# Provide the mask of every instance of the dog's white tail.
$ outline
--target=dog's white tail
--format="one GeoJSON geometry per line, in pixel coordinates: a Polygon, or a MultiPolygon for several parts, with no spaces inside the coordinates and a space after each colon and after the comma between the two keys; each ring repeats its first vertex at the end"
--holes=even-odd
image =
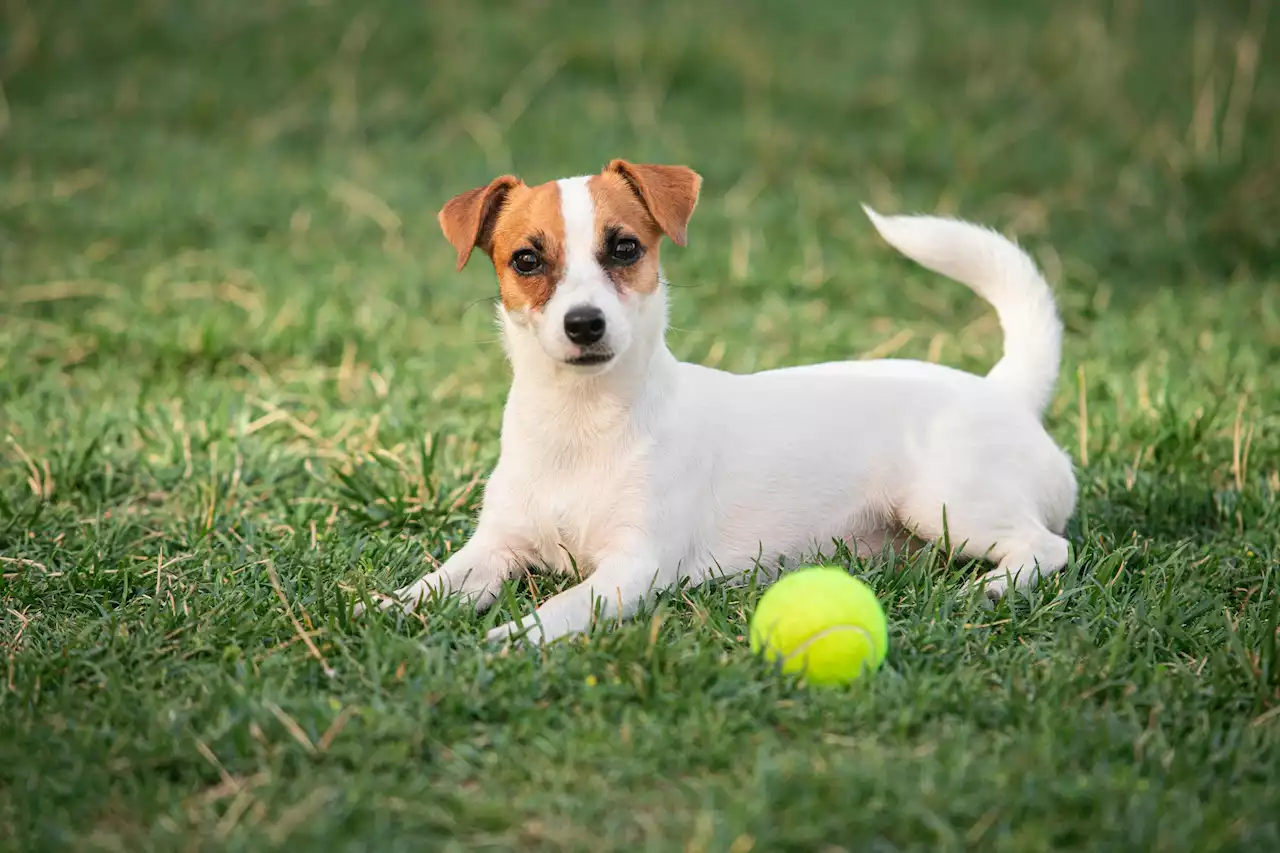
{"type": "Polygon", "coordinates": [[[1042,414],[1052,397],[1060,369],[1062,327],[1051,290],[1033,261],[1023,250],[993,230],[958,220],[928,216],[882,216],[864,204],[864,209],[883,238],[901,253],[926,268],[967,285],[994,307],[1004,334],[1004,355],[986,377],[1032,407],[1037,414],[1042,414]]]}

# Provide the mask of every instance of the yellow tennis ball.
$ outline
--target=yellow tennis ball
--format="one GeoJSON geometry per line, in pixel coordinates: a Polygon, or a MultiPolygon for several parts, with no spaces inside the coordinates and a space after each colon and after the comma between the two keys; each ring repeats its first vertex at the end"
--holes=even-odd
{"type": "Polygon", "coordinates": [[[833,685],[851,682],[865,672],[874,672],[884,660],[888,642],[886,618],[881,604],[867,585],[843,569],[831,567],[806,567],[785,575],[763,594],[750,623],[751,650],[772,662],[781,661],[783,672],[801,674],[810,684],[833,685]]]}

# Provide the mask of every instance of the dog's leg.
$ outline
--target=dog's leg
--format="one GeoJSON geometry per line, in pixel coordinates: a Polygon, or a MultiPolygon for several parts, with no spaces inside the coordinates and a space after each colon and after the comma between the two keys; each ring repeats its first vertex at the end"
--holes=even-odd
{"type": "Polygon", "coordinates": [[[856,536],[846,536],[844,541],[856,557],[867,559],[872,559],[887,555],[885,551],[890,550],[898,557],[910,557],[925,545],[908,531],[897,527],[884,527],[856,536]]]}
{"type": "Polygon", "coordinates": [[[919,538],[931,541],[946,540],[964,556],[996,563],[996,568],[973,579],[971,585],[984,588],[988,598],[998,600],[1011,588],[1026,588],[1062,569],[1067,564],[1068,542],[1047,528],[1042,521],[1026,512],[1023,501],[999,500],[999,496],[988,494],[984,500],[970,499],[949,504],[918,499],[903,512],[904,523],[919,538]]]}
{"type": "MultiPolygon", "coordinates": [[[[501,540],[487,535],[483,529],[478,529],[475,535],[437,570],[425,575],[413,583],[396,591],[392,596],[378,596],[377,607],[382,610],[399,607],[407,613],[414,612],[427,598],[459,593],[472,599],[477,612],[483,612],[493,603],[504,580],[508,579],[519,562],[517,553],[509,547],[498,544],[501,540]]],[[[363,612],[363,605],[356,605],[355,616],[363,612]]]]}
{"type": "Polygon", "coordinates": [[[1005,594],[1010,585],[1014,588],[1026,588],[1061,569],[1066,565],[1068,557],[1068,541],[1041,527],[1022,537],[1014,536],[1005,538],[999,545],[1000,555],[995,569],[977,577],[971,582],[974,586],[983,587],[988,598],[996,601],[1005,594]]]}
{"type": "Polygon", "coordinates": [[[487,640],[504,640],[527,631],[526,638],[535,643],[547,643],[567,635],[585,632],[589,628],[598,608],[602,618],[628,619],[655,593],[671,585],[673,579],[664,577],[655,558],[646,550],[601,558],[595,571],[583,582],[547,600],[531,615],[496,628],[487,635],[487,640]]]}

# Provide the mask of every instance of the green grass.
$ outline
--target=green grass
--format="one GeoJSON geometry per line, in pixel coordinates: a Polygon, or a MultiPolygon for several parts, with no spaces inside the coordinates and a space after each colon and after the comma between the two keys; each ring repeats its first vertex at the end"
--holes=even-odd
{"type": "MultiPolygon", "coordinates": [[[[1280,850],[1280,209],[1280,22],[1264,2],[1154,0],[667,3],[97,2],[18,0],[0,14],[0,849],[19,850],[961,850],[1280,850]],[[446,197],[512,168],[535,181],[595,170],[613,157],[689,163],[706,177],[688,248],[665,252],[674,297],[671,344],[681,357],[736,370],[887,352],[985,370],[1000,348],[995,317],[966,290],[908,265],[877,240],[856,206],[955,212],[1019,236],[1054,280],[1068,327],[1066,365],[1048,426],[1079,463],[1081,498],[1070,570],[1035,592],[986,610],[960,592],[966,568],[937,557],[851,564],[879,592],[891,619],[891,654],[878,677],[833,693],[781,680],[751,658],[742,635],[757,592],[716,586],[669,595],[636,622],[542,651],[495,655],[477,641],[509,608],[479,618],[447,606],[418,619],[347,619],[352,595],[400,586],[465,540],[496,441],[507,372],[491,321],[492,274],[479,262],[459,276],[433,218],[446,197]]],[[[520,609],[556,588],[542,578],[512,590],[520,609]]]]}

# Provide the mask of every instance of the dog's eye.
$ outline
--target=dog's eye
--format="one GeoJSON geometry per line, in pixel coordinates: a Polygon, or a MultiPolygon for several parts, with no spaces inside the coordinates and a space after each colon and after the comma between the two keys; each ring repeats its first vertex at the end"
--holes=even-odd
{"type": "Polygon", "coordinates": [[[542,261],[534,250],[525,249],[517,252],[512,256],[510,265],[518,274],[526,276],[535,274],[541,271],[542,267],[542,261]]]}
{"type": "Polygon", "coordinates": [[[614,242],[610,255],[612,261],[622,265],[631,264],[641,256],[641,248],[637,240],[623,237],[614,242]]]}

